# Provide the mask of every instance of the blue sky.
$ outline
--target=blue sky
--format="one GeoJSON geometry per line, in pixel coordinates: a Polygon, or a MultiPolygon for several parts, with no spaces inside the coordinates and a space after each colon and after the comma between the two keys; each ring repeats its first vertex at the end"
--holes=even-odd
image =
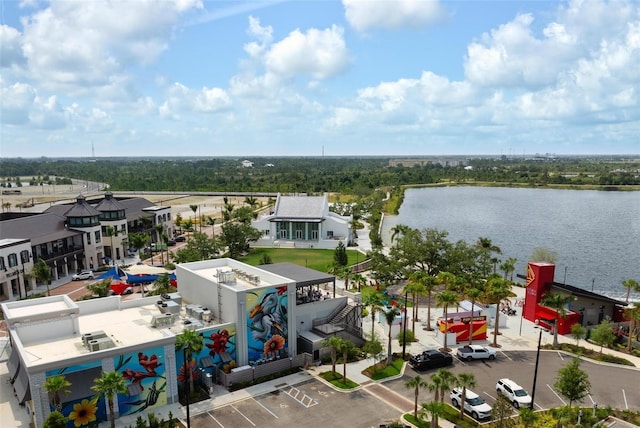
{"type": "Polygon", "coordinates": [[[422,0],[222,1],[182,0],[74,1],[2,0],[0,36],[1,157],[78,156],[105,156],[297,156],[342,155],[516,155],[540,153],[571,154],[640,154],[640,1],[432,1],[422,0]]]}

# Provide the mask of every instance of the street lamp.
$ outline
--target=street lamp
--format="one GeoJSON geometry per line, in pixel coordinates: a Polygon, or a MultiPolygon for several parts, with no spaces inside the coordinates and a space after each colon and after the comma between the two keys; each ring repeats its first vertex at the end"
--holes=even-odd
{"type": "Polygon", "coordinates": [[[532,386],[531,403],[530,407],[532,411],[534,408],[534,403],[535,393],[537,378],[539,362],[541,343],[542,334],[542,330],[539,326],[540,330],[539,331],[539,336],[537,348],[536,360],[534,372],[533,387],[532,386]]]}
{"type": "Polygon", "coordinates": [[[183,353],[185,374],[185,394],[186,408],[187,428],[190,428],[190,389],[191,371],[188,364],[187,359],[187,348],[186,345],[183,349],[183,353]]]}
{"type": "Polygon", "coordinates": [[[402,356],[403,360],[405,359],[406,347],[406,333],[407,319],[407,315],[408,311],[407,310],[407,306],[408,290],[405,289],[405,297],[404,314],[403,325],[403,349],[402,356]]]}

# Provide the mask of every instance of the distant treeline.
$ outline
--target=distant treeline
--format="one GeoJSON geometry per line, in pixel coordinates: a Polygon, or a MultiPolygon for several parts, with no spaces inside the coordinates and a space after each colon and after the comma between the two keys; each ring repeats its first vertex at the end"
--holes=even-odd
{"type": "Polygon", "coordinates": [[[457,158],[452,166],[437,158],[416,162],[415,166],[390,166],[392,158],[374,157],[365,158],[262,157],[247,159],[253,162],[253,167],[242,166],[241,159],[222,158],[218,159],[98,159],[94,160],[52,159],[0,159],[0,177],[37,177],[54,176],[108,183],[112,190],[163,191],[271,192],[294,193],[312,193],[335,192],[364,196],[378,188],[451,182],[462,183],[483,182],[491,184],[543,186],[547,185],[606,186],[613,188],[640,184],[640,160],[569,158],[551,159],[473,158],[467,159],[457,158]]]}

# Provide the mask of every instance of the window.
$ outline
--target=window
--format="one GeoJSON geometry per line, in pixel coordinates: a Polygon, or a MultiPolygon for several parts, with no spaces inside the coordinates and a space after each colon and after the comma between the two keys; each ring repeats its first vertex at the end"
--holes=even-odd
{"type": "Polygon", "coordinates": [[[263,236],[268,237],[270,233],[270,230],[269,229],[265,229],[264,231],[263,229],[263,236]]]}
{"type": "Polygon", "coordinates": [[[88,244],[90,245],[91,243],[91,235],[90,233],[86,233],[87,243],[88,244]]]}
{"type": "Polygon", "coordinates": [[[333,231],[327,231],[327,238],[332,239],[333,237],[333,231]]]}
{"type": "Polygon", "coordinates": [[[0,270],[6,270],[5,261],[4,262],[4,257],[0,257],[0,270]]]}
{"type": "Polygon", "coordinates": [[[16,267],[18,264],[17,259],[17,255],[14,253],[8,255],[8,263],[9,267],[16,267]]]}
{"type": "Polygon", "coordinates": [[[101,241],[101,232],[99,231],[95,231],[95,241],[96,243],[100,243],[101,241]]]}
{"type": "Polygon", "coordinates": [[[23,264],[28,263],[30,259],[30,255],[28,250],[24,250],[20,252],[21,263],[23,264]]]}

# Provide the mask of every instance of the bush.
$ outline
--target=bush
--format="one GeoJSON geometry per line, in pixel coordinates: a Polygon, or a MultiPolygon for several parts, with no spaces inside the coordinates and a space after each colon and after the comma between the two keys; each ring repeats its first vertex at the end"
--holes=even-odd
{"type": "Polygon", "coordinates": [[[404,340],[406,337],[406,342],[409,343],[414,342],[416,341],[414,331],[412,330],[407,329],[405,333],[405,331],[400,331],[397,336],[398,341],[401,346],[404,344],[404,340]]]}

